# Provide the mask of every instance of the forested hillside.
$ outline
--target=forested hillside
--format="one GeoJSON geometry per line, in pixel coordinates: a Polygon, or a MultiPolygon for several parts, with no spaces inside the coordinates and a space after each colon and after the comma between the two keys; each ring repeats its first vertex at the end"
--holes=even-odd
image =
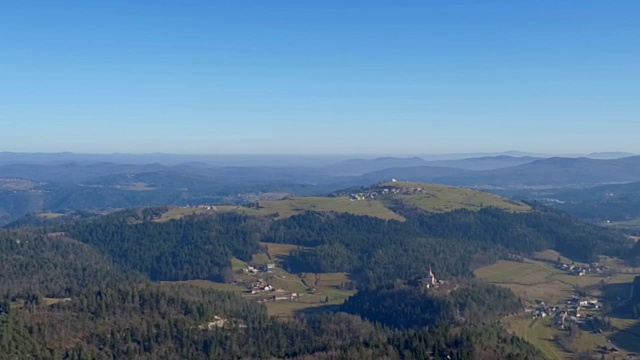
{"type": "Polygon", "coordinates": [[[447,294],[443,295],[421,287],[401,285],[390,286],[367,291],[362,291],[351,297],[341,306],[341,310],[350,313],[359,315],[366,319],[396,328],[419,328],[427,326],[444,325],[459,322],[477,324],[490,323],[500,316],[517,313],[523,311],[523,306],[519,299],[509,290],[501,287],[473,282],[458,283],[459,288],[455,288],[447,294]]]}
{"type": "Polygon", "coordinates": [[[293,270],[322,272],[333,271],[351,272],[360,288],[369,288],[398,280],[403,280],[426,275],[427,268],[430,264],[445,276],[471,276],[472,268],[492,263],[510,254],[526,255],[546,249],[555,249],[582,261],[592,261],[597,254],[625,255],[632,243],[623,236],[592,225],[582,223],[560,213],[541,208],[534,212],[512,214],[493,209],[474,211],[461,210],[439,214],[430,214],[414,209],[402,211],[407,221],[403,223],[345,214],[330,214],[308,213],[273,223],[263,242],[290,243],[314,248],[292,251],[289,264],[293,270]]]}
{"type": "Polygon", "coordinates": [[[110,255],[117,263],[146,274],[153,280],[177,280],[200,279],[227,280],[225,269],[230,269],[232,256],[247,260],[254,254],[261,251],[258,241],[264,219],[231,213],[214,216],[198,216],[188,217],[182,220],[161,223],[144,220],[125,212],[118,213],[91,221],[80,223],[69,230],[69,234],[76,239],[95,246],[110,255]]]}
{"type": "Polygon", "coordinates": [[[24,229],[1,231],[0,240],[3,270],[0,285],[0,353],[4,358],[65,359],[111,359],[116,358],[139,359],[264,359],[285,358],[308,359],[418,359],[450,357],[456,359],[528,358],[541,359],[542,355],[531,346],[494,325],[461,326],[457,322],[441,326],[402,328],[374,324],[357,316],[340,313],[328,313],[283,320],[268,317],[263,305],[245,300],[238,295],[186,286],[151,283],[135,271],[122,269],[128,264],[116,265],[97,248],[70,239],[59,234],[45,234],[24,229]]]}
{"type": "Polygon", "coordinates": [[[492,208],[432,213],[400,203],[396,209],[407,221],[385,220],[373,217],[325,212],[307,212],[278,221],[276,216],[252,216],[231,212],[213,212],[160,222],[167,207],[131,209],[100,216],[76,216],[50,219],[28,218],[0,232],[0,352],[19,358],[27,353],[41,359],[108,359],[115,358],[148,359],[261,359],[284,358],[315,359],[424,359],[449,357],[453,359],[544,358],[538,351],[494,322],[498,317],[522,311],[521,301],[509,290],[484,284],[475,279],[472,270],[481,265],[551,247],[587,260],[598,254],[626,254],[632,245],[626,237],[538,206],[529,212],[511,213],[492,208]],[[359,291],[341,306],[316,314],[302,314],[288,321],[268,316],[264,305],[230,293],[154,281],[202,279],[233,280],[232,257],[251,261],[253,255],[265,252],[264,243],[299,245],[283,258],[283,265],[292,272],[346,272],[359,291]],[[430,265],[445,282],[437,289],[424,290],[417,280],[425,276],[430,265]]]}

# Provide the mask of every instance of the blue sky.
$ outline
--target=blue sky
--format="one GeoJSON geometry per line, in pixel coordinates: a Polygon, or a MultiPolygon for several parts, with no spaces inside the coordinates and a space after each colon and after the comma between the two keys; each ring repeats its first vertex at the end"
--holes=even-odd
{"type": "Polygon", "coordinates": [[[24,1],[4,2],[0,7],[0,151],[44,151],[223,154],[415,154],[500,151],[513,149],[549,153],[573,153],[610,150],[640,152],[640,21],[640,2],[630,1],[230,1],[24,1]]]}

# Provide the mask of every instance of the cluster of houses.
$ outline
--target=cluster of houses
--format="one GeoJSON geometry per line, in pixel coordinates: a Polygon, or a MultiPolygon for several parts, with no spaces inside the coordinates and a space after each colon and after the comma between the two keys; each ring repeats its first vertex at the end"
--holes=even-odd
{"type": "Polygon", "coordinates": [[[556,269],[564,270],[576,276],[582,276],[589,273],[596,274],[601,274],[607,271],[611,268],[604,266],[600,266],[596,263],[592,263],[591,265],[587,266],[577,266],[573,264],[568,264],[560,262],[555,265],[556,269]]]}
{"type": "Polygon", "coordinates": [[[248,266],[242,270],[246,274],[250,274],[254,275],[262,272],[267,273],[271,273],[273,272],[275,268],[275,264],[273,263],[268,263],[260,267],[248,266]]]}
{"type": "Polygon", "coordinates": [[[263,292],[276,291],[276,288],[271,285],[267,283],[262,279],[259,279],[258,281],[251,284],[250,293],[253,294],[258,294],[263,292]]]}
{"type": "Polygon", "coordinates": [[[291,293],[287,295],[286,294],[280,295],[275,295],[265,299],[262,300],[265,301],[286,301],[297,300],[298,298],[298,293],[294,292],[291,293]]]}
{"type": "Polygon", "coordinates": [[[261,281],[252,284],[251,294],[259,294],[269,292],[275,294],[267,297],[262,297],[258,300],[259,302],[274,301],[297,300],[299,294],[296,292],[292,292],[287,294],[286,290],[280,288],[276,288],[273,286],[261,281]]]}
{"type": "Polygon", "coordinates": [[[214,315],[213,320],[199,326],[200,330],[213,330],[217,328],[223,328],[228,322],[228,320],[220,317],[221,316],[215,316],[214,315]]]}
{"type": "Polygon", "coordinates": [[[196,208],[207,210],[213,211],[217,211],[218,210],[216,206],[212,205],[201,205],[196,208]]]}
{"type": "Polygon", "coordinates": [[[352,200],[358,200],[375,199],[381,197],[379,196],[398,194],[408,195],[426,193],[427,190],[425,188],[418,186],[413,187],[413,186],[400,187],[390,186],[382,186],[360,193],[356,193],[350,194],[352,200]]]}
{"type": "Polygon", "coordinates": [[[599,310],[603,305],[596,299],[581,298],[574,296],[568,300],[565,305],[560,305],[552,306],[541,300],[537,301],[537,308],[533,312],[532,318],[535,319],[540,318],[544,318],[548,316],[554,316],[554,325],[563,330],[569,322],[581,323],[592,318],[592,315],[586,313],[585,310],[592,311],[599,310]]]}

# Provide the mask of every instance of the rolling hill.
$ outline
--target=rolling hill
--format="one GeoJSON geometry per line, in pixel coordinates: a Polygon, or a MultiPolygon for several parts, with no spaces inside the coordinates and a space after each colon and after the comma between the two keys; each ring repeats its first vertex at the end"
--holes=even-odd
{"type": "Polygon", "coordinates": [[[469,189],[459,188],[442,185],[404,182],[390,182],[376,185],[353,192],[337,192],[337,196],[327,197],[291,197],[286,199],[273,201],[261,201],[251,207],[245,206],[210,206],[193,208],[189,207],[173,207],[159,221],[164,221],[178,218],[195,213],[218,212],[239,212],[251,215],[276,215],[280,220],[309,211],[345,213],[356,215],[364,215],[389,220],[405,220],[402,216],[392,209],[399,205],[419,208],[427,212],[440,213],[463,209],[475,211],[490,207],[496,208],[509,212],[529,212],[530,207],[522,203],[493,194],[469,189]]]}

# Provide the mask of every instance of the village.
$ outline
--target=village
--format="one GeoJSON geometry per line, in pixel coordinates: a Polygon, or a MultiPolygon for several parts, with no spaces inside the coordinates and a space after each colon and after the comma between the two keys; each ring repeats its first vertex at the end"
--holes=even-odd
{"type": "MultiPolygon", "coordinates": [[[[606,316],[603,312],[603,305],[598,299],[591,297],[582,297],[574,295],[564,303],[558,304],[551,304],[543,300],[538,300],[536,308],[527,310],[531,315],[532,320],[543,319],[550,317],[552,318],[550,325],[558,330],[572,332],[571,327],[575,325],[581,330],[597,335],[612,331],[611,323],[605,320],[606,316]]],[[[602,354],[617,354],[620,350],[612,345],[596,345],[595,350],[602,354]]],[[[627,356],[627,359],[636,359],[632,356],[627,356]]]]}
{"type": "Polygon", "coordinates": [[[583,324],[587,321],[593,319],[594,315],[601,311],[603,304],[594,298],[582,298],[574,295],[563,304],[550,305],[543,300],[537,300],[538,307],[534,310],[528,310],[533,313],[532,319],[543,318],[550,316],[554,316],[554,325],[561,329],[565,329],[569,323],[583,324]]]}
{"type": "Polygon", "coordinates": [[[573,275],[578,276],[582,276],[588,274],[605,274],[606,272],[611,270],[608,266],[599,266],[598,263],[592,263],[587,266],[577,266],[574,264],[570,264],[564,263],[559,260],[555,266],[556,269],[563,270],[573,275]]]}
{"type": "MultiPolygon", "coordinates": [[[[401,187],[393,186],[381,186],[370,189],[365,192],[358,193],[354,193],[350,194],[351,201],[355,201],[371,199],[376,199],[382,196],[389,195],[395,195],[399,194],[404,195],[423,194],[427,194],[427,189],[421,186],[405,186],[401,187]]],[[[391,182],[396,184],[397,180],[396,179],[392,179],[391,182]]]]}

